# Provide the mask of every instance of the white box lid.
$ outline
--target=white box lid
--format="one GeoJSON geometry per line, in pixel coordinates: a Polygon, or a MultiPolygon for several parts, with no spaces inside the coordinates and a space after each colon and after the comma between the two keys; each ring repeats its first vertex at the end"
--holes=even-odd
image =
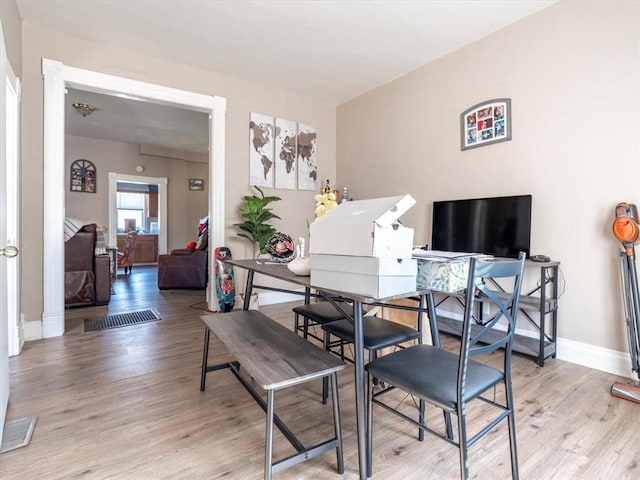
{"type": "Polygon", "coordinates": [[[344,224],[347,223],[374,223],[381,227],[388,227],[395,223],[398,219],[417,202],[410,194],[396,196],[343,202],[325,215],[316,219],[311,225],[317,224],[328,223],[344,224]]]}

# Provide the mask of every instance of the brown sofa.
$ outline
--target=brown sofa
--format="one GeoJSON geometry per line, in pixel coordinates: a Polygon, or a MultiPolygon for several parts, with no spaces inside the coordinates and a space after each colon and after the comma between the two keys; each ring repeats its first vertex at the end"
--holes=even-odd
{"type": "Polygon", "coordinates": [[[109,304],[111,293],[110,259],[108,255],[95,255],[97,227],[94,223],[84,226],[69,239],[65,243],[65,307],[73,307],[95,305],[104,305],[109,304]]]}
{"type": "Polygon", "coordinates": [[[158,289],[205,289],[207,285],[207,274],[208,254],[207,250],[174,249],[167,255],[159,255],[158,260],[158,289]]]}

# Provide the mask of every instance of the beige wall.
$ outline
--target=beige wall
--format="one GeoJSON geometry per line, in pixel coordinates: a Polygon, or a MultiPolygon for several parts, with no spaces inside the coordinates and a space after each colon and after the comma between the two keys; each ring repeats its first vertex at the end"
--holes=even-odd
{"type": "Polygon", "coordinates": [[[208,213],[208,200],[206,191],[188,191],[188,178],[205,178],[205,185],[209,185],[207,164],[140,154],[138,145],[66,135],[65,140],[65,172],[69,172],[70,164],[79,159],[89,159],[97,168],[97,186],[96,193],[71,192],[69,186],[69,174],[65,179],[65,210],[66,216],[89,221],[108,227],[109,222],[108,195],[108,172],[130,175],[168,179],[168,216],[167,220],[168,249],[183,248],[190,241],[196,240],[198,221],[208,213]],[[136,173],[135,168],[138,164],[145,168],[144,173],[136,173]]]}
{"type": "MultiPolygon", "coordinates": [[[[22,225],[23,239],[22,304],[26,321],[40,321],[42,312],[42,292],[37,286],[42,284],[42,271],[43,175],[43,86],[41,63],[43,57],[63,62],[67,65],[205,94],[221,96],[227,98],[226,133],[226,207],[227,243],[237,257],[248,256],[250,250],[231,225],[239,220],[237,210],[242,196],[250,191],[248,185],[249,115],[252,111],[300,121],[316,126],[318,134],[318,152],[319,172],[320,178],[335,178],[335,106],[321,102],[255,81],[240,80],[229,76],[149,56],[124,49],[114,49],[25,22],[22,26],[23,53],[22,151],[23,172],[29,172],[23,179],[22,201],[23,211],[30,211],[29,218],[24,217],[22,225]]],[[[296,238],[306,232],[306,218],[313,216],[314,192],[267,190],[271,194],[279,195],[284,199],[274,209],[284,220],[275,222],[276,226],[296,238]]],[[[183,211],[188,207],[181,203],[178,208],[183,211]]],[[[173,171],[180,170],[174,163],[173,171]]],[[[178,202],[187,197],[178,196],[178,202]]]]}
{"type": "Polygon", "coordinates": [[[21,40],[21,21],[15,0],[0,0],[0,21],[2,25],[2,30],[8,57],[15,74],[21,76],[22,63],[21,40]]]}
{"type": "Polygon", "coordinates": [[[532,253],[544,253],[559,261],[567,287],[559,308],[559,335],[564,339],[626,352],[626,340],[617,267],[618,244],[610,233],[615,205],[621,201],[640,203],[640,164],[638,110],[640,103],[640,4],[636,2],[589,2],[571,1],[555,5],[337,108],[337,151],[338,179],[357,198],[411,193],[418,202],[403,219],[416,229],[416,243],[430,243],[431,203],[435,200],[521,194],[533,194],[532,253]],[[499,97],[512,98],[513,141],[460,151],[459,115],[462,111],[482,101],[499,97]]]}

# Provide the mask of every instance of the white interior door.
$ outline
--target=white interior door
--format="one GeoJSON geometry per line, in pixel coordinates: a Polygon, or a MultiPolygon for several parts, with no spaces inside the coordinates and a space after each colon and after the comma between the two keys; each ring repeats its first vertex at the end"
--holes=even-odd
{"type": "Polygon", "coordinates": [[[19,353],[21,342],[19,330],[19,263],[16,257],[18,253],[18,228],[19,222],[18,211],[18,160],[19,84],[8,61],[1,26],[0,27],[0,442],[4,429],[9,396],[9,355],[15,355],[19,353]]]}

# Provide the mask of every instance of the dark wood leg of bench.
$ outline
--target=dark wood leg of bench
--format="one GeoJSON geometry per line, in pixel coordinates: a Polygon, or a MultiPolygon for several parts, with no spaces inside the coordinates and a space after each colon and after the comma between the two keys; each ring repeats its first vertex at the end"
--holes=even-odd
{"type": "Polygon", "coordinates": [[[203,350],[203,355],[201,371],[201,377],[200,392],[205,390],[206,377],[207,371],[208,353],[209,347],[210,333],[210,329],[207,327],[205,327],[204,345],[203,350]]]}
{"type": "Polygon", "coordinates": [[[337,373],[333,373],[331,376],[331,386],[333,410],[334,422],[335,437],[337,441],[336,451],[337,459],[337,470],[339,474],[343,474],[344,470],[343,447],[341,431],[341,421],[339,405],[338,385],[337,378],[337,373]]]}

